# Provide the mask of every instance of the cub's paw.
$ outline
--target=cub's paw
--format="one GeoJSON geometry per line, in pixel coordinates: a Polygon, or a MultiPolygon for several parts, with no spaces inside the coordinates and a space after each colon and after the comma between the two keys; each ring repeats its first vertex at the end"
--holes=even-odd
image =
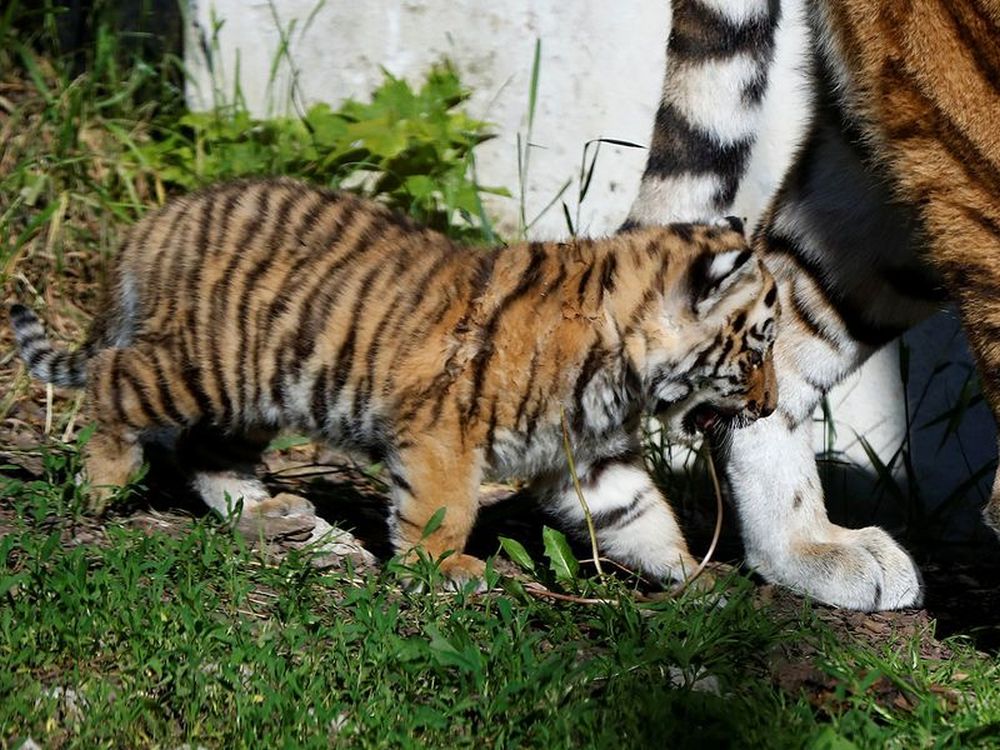
{"type": "Polygon", "coordinates": [[[694,578],[696,568],[687,572],[687,575],[676,583],[673,591],[688,591],[699,594],[707,594],[714,591],[717,584],[717,580],[714,574],[707,569],[703,570],[694,578]]]}
{"type": "Polygon", "coordinates": [[[262,537],[266,540],[300,538],[307,538],[316,527],[318,519],[313,505],[307,499],[288,493],[281,493],[275,496],[257,502],[245,509],[235,527],[247,538],[258,538],[262,537]]]}
{"type": "Polygon", "coordinates": [[[87,515],[96,516],[102,516],[119,492],[121,488],[116,488],[109,486],[94,487],[90,486],[83,474],[77,474],[74,479],[75,483],[83,491],[83,509],[87,515]]]}
{"type": "Polygon", "coordinates": [[[793,543],[791,548],[773,556],[748,554],[748,562],[770,581],[784,585],[832,606],[867,611],[920,607],[923,598],[922,581],[919,572],[909,555],[882,529],[871,527],[855,530],[833,527],[825,540],[793,543]]]}
{"type": "Polygon", "coordinates": [[[440,561],[439,569],[446,578],[446,587],[453,590],[463,590],[470,581],[476,581],[476,591],[481,592],[486,590],[485,577],[486,564],[483,560],[467,554],[454,554],[440,561]]]}
{"type": "MultiPolygon", "coordinates": [[[[454,553],[444,558],[438,564],[438,569],[444,578],[443,586],[446,590],[457,591],[466,590],[470,582],[475,582],[475,592],[482,592],[486,590],[485,575],[486,566],[484,561],[471,555],[454,553]]],[[[409,570],[402,578],[403,588],[414,593],[421,593],[427,591],[428,577],[425,570],[418,574],[429,562],[425,553],[416,549],[404,556],[404,564],[409,570]]]]}
{"type": "Polygon", "coordinates": [[[78,489],[83,511],[89,516],[101,516],[113,505],[118,502],[127,499],[133,491],[128,484],[122,485],[110,484],[94,485],[85,472],[77,472],[73,478],[73,483],[78,489]]]}

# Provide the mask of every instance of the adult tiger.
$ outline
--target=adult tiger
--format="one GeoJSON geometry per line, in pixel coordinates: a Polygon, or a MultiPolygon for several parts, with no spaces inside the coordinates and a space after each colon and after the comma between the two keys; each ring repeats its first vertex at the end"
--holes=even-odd
{"type": "MultiPolygon", "coordinates": [[[[921,600],[920,576],[908,554],[881,528],[845,529],[828,521],[811,443],[811,415],[823,395],[879,348],[938,308],[947,295],[955,300],[978,363],[984,394],[995,415],[1000,414],[1000,128],[1000,4],[979,0],[880,2],[873,0],[810,0],[805,4],[815,105],[806,136],[757,228],[754,243],[779,282],[784,315],[774,357],[782,397],[777,414],[731,436],[726,471],[740,519],[748,562],[766,577],[835,605],[868,610],[918,605],[921,600]]],[[[779,0],[675,0],[665,80],[646,171],[626,226],[700,219],[728,213],[760,132],[760,116],[782,14],[779,0]]],[[[1000,530],[1000,485],[995,484],[984,513],[987,523],[1000,530]]]]}

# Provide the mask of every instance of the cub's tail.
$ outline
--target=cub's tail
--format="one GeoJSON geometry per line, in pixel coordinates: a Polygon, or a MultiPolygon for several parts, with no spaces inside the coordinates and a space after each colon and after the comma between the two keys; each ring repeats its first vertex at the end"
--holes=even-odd
{"type": "Polygon", "coordinates": [[[71,388],[82,388],[86,382],[86,365],[91,353],[88,346],[72,351],[56,348],[49,339],[40,320],[32,310],[22,304],[15,304],[10,307],[9,313],[12,326],[21,356],[33,376],[43,381],[59,386],[71,388]]]}

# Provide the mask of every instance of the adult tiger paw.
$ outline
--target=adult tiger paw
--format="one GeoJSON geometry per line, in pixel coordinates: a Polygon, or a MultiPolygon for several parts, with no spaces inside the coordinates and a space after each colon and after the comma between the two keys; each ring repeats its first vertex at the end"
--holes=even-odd
{"type": "Polygon", "coordinates": [[[847,529],[830,524],[824,539],[794,542],[782,551],[748,551],[747,562],[768,580],[788,587],[828,605],[864,611],[871,611],[919,607],[923,599],[922,580],[919,571],[906,551],[888,534],[880,528],[847,529]]]}

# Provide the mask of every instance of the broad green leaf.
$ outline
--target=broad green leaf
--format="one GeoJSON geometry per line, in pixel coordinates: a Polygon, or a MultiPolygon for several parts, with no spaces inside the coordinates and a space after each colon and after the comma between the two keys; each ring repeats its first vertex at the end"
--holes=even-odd
{"type": "Polygon", "coordinates": [[[310,437],[299,435],[281,435],[272,440],[268,446],[267,450],[273,450],[278,451],[310,443],[310,437]]]}
{"type": "Polygon", "coordinates": [[[441,525],[445,516],[447,508],[443,506],[435,511],[424,527],[422,534],[422,539],[425,539],[435,532],[441,525]]]}
{"type": "Polygon", "coordinates": [[[499,541],[503,550],[511,560],[526,570],[533,573],[535,572],[535,564],[528,552],[521,543],[511,538],[500,536],[499,541]]]}
{"type": "Polygon", "coordinates": [[[543,526],[543,538],[545,553],[550,562],[550,566],[558,581],[563,582],[570,582],[576,579],[579,568],[579,564],[572,552],[565,536],[560,532],[547,526],[543,526]]]}
{"type": "Polygon", "coordinates": [[[425,627],[425,632],[430,636],[428,644],[432,655],[439,664],[447,666],[453,666],[467,672],[477,673],[482,671],[483,665],[483,658],[477,646],[471,642],[467,643],[461,648],[457,647],[453,641],[445,636],[434,624],[428,623],[425,627]]]}

